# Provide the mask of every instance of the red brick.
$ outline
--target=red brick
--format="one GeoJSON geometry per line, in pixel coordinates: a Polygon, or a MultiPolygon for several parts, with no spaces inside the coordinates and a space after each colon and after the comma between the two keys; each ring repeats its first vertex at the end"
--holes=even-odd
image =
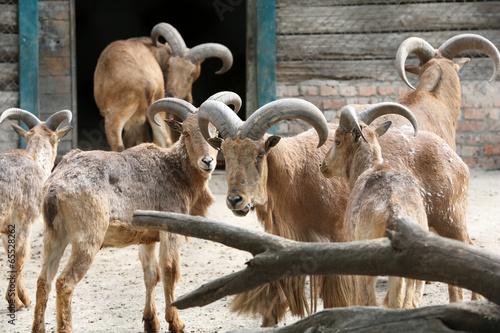
{"type": "Polygon", "coordinates": [[[481,150],[480,147],[476,146],[468,146],[464,145],[464,146],[457,147],[457,154],[462,157],[470,157],[479,156],[481,150]]]}
{"type": "Polygon", "coordinates": [[[320,99],[305,99],[309,102],[313,104],[320,109],[322,108],[322,100],[320,99]]]}
{"type": "Polygon", "coordinates": [[[494,120],[489,122],[489,130],[492,131],[500,131],[500,121],[496,120],[494,120]]]}
{"type": "Polygon", "coordinates": [[[465,109],[463,113],[463,119],[481,119],[481,120],[486,118],[486,114],[487,114],[486,110],[482,109],[465,109]]]}
{"type": "Polygon", "coordinates": [[[323,102],[323,109],[326,110],[338,109],[342,108],[345,104],[343,100],[335,99],[324,99],[323,102]]]}
{"type": "Polygon", "coordinates": [[[493,101],[493,106],[496,107],[500,107],[500,97],[495,97],[493,101]]]}
{"type": "Polygon", "coordinates": [[[374,86],[360,86],[359,89],[359,95],[362,96],[376,96],[376,87],[374,86]]]}
{"type": "Polygon", "coordinates": [[[478,131],[482,131],[486,130],[486,126],[487,127],[485,122],[475,121],[460,121],[462,122],[458,122],[456,131],[459,132],[478,131]]]}
{"type": "Polygon", "coordinates": [[[500,165],[500,158],[496,157],[497,156],[493,157],[492,156],[488,157],[482,157],[478,158],[477,162],[477,166],[480,168],[485,169],[498,169],[498,168],[500,165]]]}
{"type": "Polygon", "coordinates": [[[395,88],[392,86],[380,86],[382,87],[378,87],[378,94],[382,96],[387,96],[396,94],[395,93],[395,88]]]}
{"type": "Polygon", "coordinates": [[[357,94],[357,92],[356,87],[350,86],[343,86],[345,87],[340,87],[340,95],[343,96],[356,96],[357,94]]]}
{"type": "Polygon", "coordinates": [[[317,96],[318,94],[318,87],[316,86],[299,86],[299,93],[304,96],[317,96]]]}
{"type": "Polygon", "coordinates": [[[329,86],[321,86],[320,89],[320,96],[335,96],[339,93],[338,92],[337,88],[329,86]]]}
{"type": "Polygon", "coordinates": [[[494,155],[500,155],[500,145],[495,145],[497,146],[491,145],[486,145],[488,146],[484,146],[484,151],[485,155],[489,156],[494,155]]]}
{"type": "Polygon", "coordinates": [[[471,168],[475,168],[476,164],[476,159],[474,158],[462,158],[463,162],[468,166],[471,168]]]}
{"type": "Polygon", "coordinates": [[[492,104],[492,99],[490,96],[486,96],[482,95],[483,96],[475,96],[471,98],[472,102],[474,107],[479,108],[487,108],[491,106],[492,104]]]}
{"type": "Polygon", "coordinates": [[[397,91],[398,96],[400,97],[406,94],[411,91],[413,91],[412,89],[408,88],[398,88],[397,91]]]}
{"type": "Polygon", "coordinates": [[[287,87],[285,86],[277,86],[276,89],[276,94],[278,99],[281,98],[287,97],[287,87]]]}
{"type": "Polygon", "coordinates": [[[299,96],[298,87],[299,86],[288,86],[287,90],[288,92],[288,96],[290,97],[294,97],[299,96]]]}

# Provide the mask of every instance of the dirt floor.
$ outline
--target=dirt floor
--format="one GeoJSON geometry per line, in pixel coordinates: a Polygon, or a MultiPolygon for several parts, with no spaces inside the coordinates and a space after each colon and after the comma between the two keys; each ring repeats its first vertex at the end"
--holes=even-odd
{"type": "MultiPolygon", "coordinates": [[[[98,254],[92,267],[82,281],[77,286],[72,300],[74,332],[141,332],[143,327],[141,322],[145,293],[141,265],[138,259],[138,246],[134,246],[122,249],[104,249],[98,254]]],[[[468,226],[470,235],[478,246],[500,255],[500,171],[482,171],[472,170],[469,192],[468,226]]],[[[177,286],[177,295],[182,295],[211,280],[243,268],[245,261],[251,258],[251,254],[233,249],[217,243],[192,238],[182,246],[182,264],[183,272],[181,280],[177,286]]],[[[24,270],[24,279],[27,290],[33,302],[29,308],[16,313],[15,326],[8,324],[7,304],[3,299],[7,282],[5,253],[1,251],[0,266],[3,272],[0,276],[0,301],[5,303],[0,309],[0,332],[29,332],[32,324],[36,289],[36,282],[40,269],[42,257],[42,223],[37,223],[32,233],[31,258],[24,270]]],[[[180,311],[181,318],[186,324],[185,332],[224,332],[229,329],[259,327],[260,319],[243,316],[239,316],[229,311],[229,307],[232,297],[227,297],[202,308],[194,308],[180,311]]],[[[253,212],[244,218],[235,217],[225,206],[225,175],[217,171],[211,182],[211,187],[216,197],[216,202],[211,208],[209,218],[256,230],[262,230],[253,212]]],[[[447,286],[442,283],[433,283],[426,286],[422,306],[448,303],[447,286]]],[[[56,327],[55,306],[55,291],[53,287],[50,295],[46,316],[46,332],[55,332],[56,327]]],[[[156,303],[162,327],[160,332],[166,332],[167,328],[163,313],[164,307],[163,290],[160,283],[156,288],[156,303]]],[[[281,325],[291,324],[299,319],[288,316],[281,325]]],[[[69,246],[61,263],[60,270],[64,267],[70,252],[69,246]]],[[[378,287],[379,294],[382,298],[384,279],[380,277],[378,287]]]]}

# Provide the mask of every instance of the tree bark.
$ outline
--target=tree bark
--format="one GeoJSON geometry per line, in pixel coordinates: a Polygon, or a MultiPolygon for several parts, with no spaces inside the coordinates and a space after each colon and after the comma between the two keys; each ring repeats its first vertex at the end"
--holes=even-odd
{"type": "Polygon", "coordinates": [[[147,211],[135,211],[133,224],[137,227],[162,230],[214,241],[252,253],[254,258],[248,261],[246,268],[210,282],[189,293],[178,298],[173,305],[180,309],[196,306],[203,306],[226,296],[248,291],[260,285],[281,279],[288,276],[307,275],[347,274],[352,275],[382,275],[399,276],[428,281],[439,281],[469,289],[482,295],[498,305],[500,304],[500,256],[467,244],[438,236],[423,229],[409,217],[399,219],[395,230],[387,233],[388,238],[346,243],[306,243],[293,241],[269,234],[249,231],[245,229],[204,218],[172,213],[147,211]]]}
{"type": "Polygon", "coordinates": [[[323,310],[293,324],[282,327],[272,328],[259,328],[231,330],[227,333],[244,333],[248,332],[277,333],[329,332],[384,333],[402,332],[409,333],[425,333],[470,332],[499,332],[500,326],[500,307],[490,302],[468,302],[466,303],[457,303],[445,305],[424,307],[419,309],[403,310],[369,307],[359,307],[339,308],[323,310]]]}

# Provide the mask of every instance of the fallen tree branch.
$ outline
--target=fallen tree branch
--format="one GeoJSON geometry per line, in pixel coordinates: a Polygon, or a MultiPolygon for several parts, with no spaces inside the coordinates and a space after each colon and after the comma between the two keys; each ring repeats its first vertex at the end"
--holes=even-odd
{"type": "Polygon", "coordinates": [[[255,257],[248,261],[245,269],[212,281],[189,293],[178,298],[173,304],[180,309],[196,306],[203,306],[226,296],[248,291],[260,285],[281,279],[288,276],[303,275],[349,274],[358,275],[383,275],[400,276],[428,281],[439,281],[469,289],[482,295],[500,305],[500,257],[479,248],[453,240],[440,237],[423,229],[410,218],[398,219],[396,229],[388,233],[388,238],[346,243],[310,243],[296,242],[272,235],[250,231],[223,223],[202,218],[172,213],[147,211],[135,211],[133,224],[137,227],[162,230],[214,241],[252,253],[255,257]]]}
{"type": "Polygon", "coordinates": [[[364,333],[373,332],[384,333],[403,332],[407,333],[436,332],[442,333],[453,332],[485,332],[497,333],[500,328],[500,307],[490,302],[469,302],[436,306],[432,306],[408,310],[400,310],[371,307],[356,307],[327,309],[311,315],[304,319],[283,327],[242,329],[228,331],[228,333],[240,333],[253,332],[270,333],[335,332],[364,333]]]}

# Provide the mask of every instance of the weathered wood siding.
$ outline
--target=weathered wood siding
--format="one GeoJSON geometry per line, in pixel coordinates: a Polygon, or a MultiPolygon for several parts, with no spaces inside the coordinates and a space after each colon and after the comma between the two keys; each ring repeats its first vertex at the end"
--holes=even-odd
{"type": "MultiPolygon", "coordinates": [[[[496,45],[500,45],[500,1],[471,2],[437,1],[433,3],[428,1],[296,1],[278,0],[276,13],[277,33],[277,81],[284,83],[299,82],[310,79],[333,79],[338,80],[369,79],[381,81],[395,80],[399,79],[394,67],[394,60],[398,47],[403,40],[411,36],[420,36],[436,48],[450,37],[466,32],[477,33],[487,38],[496,45]]],[[[476,58],[461,74],[462,80],[477,79],[491,74],[491,62],[483,58],[476,58]]]]}
{"type": "MultiPolygon", "coordinates": [[[[71,134],[64,138],[60,144],[59,152],[64,153],[77,146],[76,80],[74,42],[74,21],[73,16],[74,0],[39,0],[38,4],[39,18],[39,70],[38,117],[43,120],[59,110],[68,109],[73,112],[73,125],[75,129],[71,134]]],[[[0,112],[8,108],[19,106],[19,52],[18,1],[0,0],[0,112]]],[[[0,125],[0,151],[17,148],[19,138],[7,123],[0,125]]]]}

